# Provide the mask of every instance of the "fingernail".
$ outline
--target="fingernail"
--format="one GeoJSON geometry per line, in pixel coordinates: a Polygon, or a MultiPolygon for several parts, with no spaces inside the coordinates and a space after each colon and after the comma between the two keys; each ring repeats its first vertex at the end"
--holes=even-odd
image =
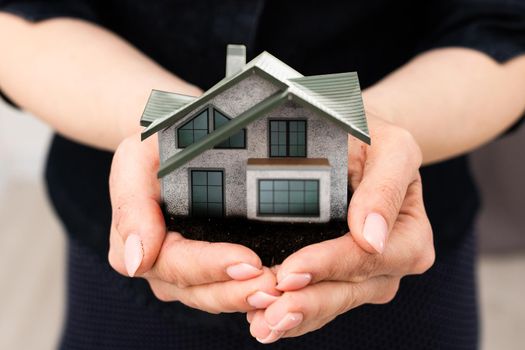
{"type": "Polygon", "coordinates": [[[307,273],[291,273],[281,280],[276,287],[277,289],[282,290],[295,290],[300,289],[304,287],[309,284],[312,279],[311,274],[307,273]]]}
{"type": "Polygon", "coordinates": [[[271,331],[269,335],[263,339],[257,338],[255,339],[258,341],[263,344],[267,344],[272,343],[276,341],[281,338],[284,333],[285,332],[279,331],[271,331]]]}
{"type": "Polygon", "coordinates": [[[143,247],[140,237],[136,234],[130,234],[126,240],[125,245],[125,251],[124,255],[125,261],[125,265],[129,276],[133,278],[135,274],[141,263],[143,259],[144,254],[143,247]]]}
{"type": "Polygon", "coordinates": [[[229,266],[226,270],[227,274],[233,279],[238,280],[246,280],[254,277],[259,275],[263,271],[249,264],[245,263],[240,263],[235,265],[229,266]]]}
{"type": "Polygon", "coordinates": [[[261,291],[257,291],[251,295],[246,299],[248,304],[253,307],[257,309],[262,309],[266,308],[272,304],[272,303],[278,299],[278,297],[271,295],[261,291]]]}
{"type": "Polygon", "coordinates": [[[270,329],[274,331],[287,331],[298,326],[302,321],[303,319],[303,314],[301,313],[288,313],[274,326],[270,326],[270,329]]]}
{"type": "Polygon", "coordinates": [[[388,231],[388,226],[385,220],[382,215],[375,213],[371,213],[366,217],[363,229],[363,235],[366,241],[379,253],[383,253],[386,239],[388,231]]]}

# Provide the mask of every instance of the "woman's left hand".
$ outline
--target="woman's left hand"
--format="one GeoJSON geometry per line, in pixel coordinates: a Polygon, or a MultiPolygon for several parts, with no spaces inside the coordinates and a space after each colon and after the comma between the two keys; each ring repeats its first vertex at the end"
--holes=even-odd
{"type": "Polygon", "coordinates": [[[371,147],[349,137],[349,181],[354,191],[349,208],[348,219],[350,232],[339,238],[308,246],[289,256],[282,265],[274,268],[279,283],[277,288],[285,293],[265,310],[250,311],[247,315],[251,334],[263,343],[271,343],[282,337],[295,337],[320,328],[342,313],[365,303],[381,304],[391,301],[396,295],[400,280],[405,275],[420,274],[430,268],[435,260],[431,227],[425,212],[422,196],[422,185],[418,170],[421,163],[421,152],[411,135],[404,130],[372,117],[368,120],[374,135],[371,147]]]}

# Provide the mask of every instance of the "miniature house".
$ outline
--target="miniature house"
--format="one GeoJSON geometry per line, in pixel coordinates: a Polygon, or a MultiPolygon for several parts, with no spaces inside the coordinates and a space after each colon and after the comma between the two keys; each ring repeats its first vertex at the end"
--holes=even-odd
{"type": "Polygon", "coordinates": [[[244,45],[229,45],[227,50],[226,77],[199,97],[194,97],[153,90],[141,118],[141,125],[146,127],[141,135],[144,139],[158,132],[160,159],[160,168],[158,175],[161,180],[163,199],[167,213],[172,216],[241,217],[258,220],[296,222],[323,222],[347,219],[348,133],[366,142],[370,142],[357,74],[353,72],[305,77],[265,51],[247,64],[244,45]]]}

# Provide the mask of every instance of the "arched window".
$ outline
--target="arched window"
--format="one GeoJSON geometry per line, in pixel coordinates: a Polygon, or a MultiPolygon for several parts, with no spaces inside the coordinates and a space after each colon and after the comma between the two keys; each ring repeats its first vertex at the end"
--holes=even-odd
{"type": "MultiPolygon", "coordinates": [[[[231,119],[221,112],[211,106],[209,106],[177,129],[177,148],[184,148],[196,142],[215,130],[228,123],[231,119]]],[[[214,147],[218,149],[246,149],[246,130],[243,129],[214,147]]]]}

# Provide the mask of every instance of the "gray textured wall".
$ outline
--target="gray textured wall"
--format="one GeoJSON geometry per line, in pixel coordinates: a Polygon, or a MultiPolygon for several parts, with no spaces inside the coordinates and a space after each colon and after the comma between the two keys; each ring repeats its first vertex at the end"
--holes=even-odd
{"type": "MultiPolygon", "coordinates": [[[[206,151],[186,164],[165,177],[162,181],[164,199],[167,205],[167,211],[174,215],[189,215],[189,171],[193,168],[221,168],[225,170],[225,214],[233,216],[246,216],[246,158],[268,158],[268,118],[302,118],[307,119],[307,157],[312,158],[328,158],[332,166],[331,177],[331,218],[346,218],[347,156],[347,134],[338,127],[310,111],[289,102],[272,111],[260,119],[250,124],[247,128],[247,150],[219,150],[213,149],[206,151]]],[[[235,117],[249,108],[277,91],[277,87],[256,75],[252,75],[214,98],[209,102],[232,117],[235,117]]],[[[161,154],[161,160],[165,161],[170,156],[180,151],[176,146],[176,128],[203,109],[199,108],[174,125],[161,132],[159,139],[161,154]]]]}
{"type": "MultiPolygon", "coordinates": [[[[209,150],[204,152],[199,156],[166,176],[162,180],[163,199],[167,205],[168,212],[174,215],[189,215],[189,169],[194,168],[222,168],[226,170],[224,175],[225,187],[225,214],[229,216],[239,215],[244,217],[246,208],[245,187],[245,161],[248,157],[248,151],[252,142],[250,132],[247,132],[247,150],[209,150]]],[[[278,87],[256,75],[252,75],[211,99],[210,104],[214,105],[230,117],[234,118],[254,105],[262,101],[277,91],[278,87]]],[[[159,133],[159,143],[161,162],[180,151],[176,146],[176,129],[203,109],[198,108],[172,126],[159,133]]]]}

